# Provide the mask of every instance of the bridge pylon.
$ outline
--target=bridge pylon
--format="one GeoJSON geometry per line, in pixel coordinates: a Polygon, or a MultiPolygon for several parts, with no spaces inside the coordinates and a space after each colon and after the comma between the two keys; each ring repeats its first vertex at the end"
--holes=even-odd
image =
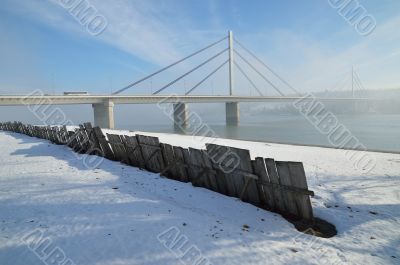
{"type": "Polygon", "coordinates": [[[229,95],[231,96],[233,95],[234,85],[234,52],[233,43],[234,41],[233,36],[233,32],[229,30],[228,34],[229,60],[229,95]]]}
{"type": "Polygon", "coordinates": [[[100,103],[92,104],[94,115],[94,122],[95,126],[98,126],[102,128],[114,129],[114,104],[111,100],[107,100],[102,103],[100,103]]]}

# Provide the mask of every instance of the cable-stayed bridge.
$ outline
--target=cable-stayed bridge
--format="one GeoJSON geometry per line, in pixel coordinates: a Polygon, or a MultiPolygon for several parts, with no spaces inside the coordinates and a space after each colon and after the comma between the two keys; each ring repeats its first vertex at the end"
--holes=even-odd
{"type": "MultiPolygon", "coordinates": [[[[303,98],[302,94],[240,42],[234,38],[230,30],[228,35],[221,39],[185,57],[116,91],[110,95],[71,94],[67,95],[45,95],[39,90],[25,96],[17,95],[0,96],[0,106],[15,105],[47,105],[92,104],[94,112],[94,119],[95,125],[105,128],[114,128],[114,104],[161,104],[170,103],[174,104],[174,121],[177,127],[185,127],[187,122],[187,103],[226,103],[226,121],[228,125],[239,125],[239,102],[293,102],[303,98]],[[149,95],[121,95],[121,93],[132,90],[139,85],[173,68],[198,55],[216,47],[225,42],[227,46],[215,53],[210,57],[160,87],[149,95]],[[226,65],[228,69],[228,95],[191,95],[194,91],[199,90],[205,82],[221,71],[226,65]],[[194,85],[182,95],[172,94],[160,94],[166,92],[180,81],[198,71],[209,69],[205,67],[218,59],[223,61],[207,72],[205,76],[196,81],[194,85]],[[257,93],[257,96],[236,95],[235,74],[240,74],[257,93]],[[268,97],[250,75],[255,75],[276,94],[268,97]],[[255,66],[253,62],[257,62],[260,67],[255,66]],[[234,47],[239,46],[240,51],[234,47]],[[271,80],[272,75],[275,81],[271,80]]],[[[337,101],[346,102],[366,101],[368,98],[355,97],[353,92],[351,97],[331,98],[316,98],[320,101],[337,101]]]]}

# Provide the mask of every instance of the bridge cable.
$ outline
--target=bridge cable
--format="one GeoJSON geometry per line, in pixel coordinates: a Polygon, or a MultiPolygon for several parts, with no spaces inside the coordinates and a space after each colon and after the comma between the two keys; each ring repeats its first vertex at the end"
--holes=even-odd
{"type": "Polygon", "coordinates": [[[355,76],[356,78],[355,79],[357,83],[358,81],[360,88],[360,90],[366,90],[363,84],[362,83],[360,78],[357,72],[355,72],[355,76]]]}
{"type": "Polygon", "coordinates": [[[187,95],[197,88],[198,87],[213,75],[217,72],[225,65],[229,62],[229,59],[227,60],[219,66],[213,71],[209,74],[203,79],[192,88],[184,94],[187,95]]]}
{"type": "Polygon", "coordinates": [[[347,86],[349,83],[347,82],[351,82],[351,76],[347,75],[344,80],[344,82],[340,88],[341,89],[338,91],[344,92],[342,91],[346,92],[347,88],[347,86]]]}
{"type": "Polygon", "coordinates": [[[247,52],[260,63],[265,67],[280,80],[296,93],[300,95],[302,93],[300,93],[291,85],[279,75],[270,67],[264,62],[260,59],[252,52],[248,49],[236,39],[234,37],[234,41],[243,49],[247,52]]]}
{"type": "Polygon", "coordinates": [[[152,94],[153,95],[155,95],[172,85],[193,72],[206,64],[219,56],[225,52],[229,50],[229,48],[226,48],[210,58],[204,62],[187,72],[176,79],[169,83],[152,94]]]}
{"type": "Polygon", "coordinates": [[[267,82],[282,96],[284,96],[284,95],[269,79],[264,75],[255,67],[247,60],[236,50],[234,48],[234,52],[247,64],[256,72],[267,82]]]}
{"type": "Polygon", "coordinates": [[[346,73],[343,77],[343,79],[341,79],[337,82],[335,86],[332,87],[331,91],[336,92],[341,91],[346,85],[348,81],[349,77],[346,73]]]}
{"type": "Polygon", "coordinates": [[[358,93],[362,95],[363,95],[367,97],[369,96],[369,94],[367,90],[365,88],[361,81],[360,77],[359,77],[357,72],[355,72],[355,78],[356,76],[355,80],[360,92],[362,93],[358,93]]]}
{"type": "Polygon", "coordinates": [[[245,77],[255,89],[259,94],[260,96],[264,96],[258,88],[245,72],[239,65],[235,60],[234,63],[238,69],[245,77]]]}
{"type": "Polygon", "coordinates": [[[355,89],[354,91],[356,92],[358,91],[362,91],[362,88],[360,83],[359,82],[359,81],[355,75],[354,81],[355,89]]]}
{"type": "Polygon", "coordinates": [[[111,94],[115,95],[120,93],[144,81],[168,69],[192,57],[216,45],[227,39],[228,38],[227,36],[209,45],[204,48],[197,51],[189,55],[184,58],[173,63],[139,80],[117,91],[111,94]]]}

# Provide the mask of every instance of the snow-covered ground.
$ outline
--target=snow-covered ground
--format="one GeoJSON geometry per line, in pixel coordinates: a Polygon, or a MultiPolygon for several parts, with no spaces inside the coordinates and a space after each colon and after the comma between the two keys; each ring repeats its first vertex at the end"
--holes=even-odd
{"type": "MultiPolygon", "coordinates": [[[[59,264],[61,259],[67,264],[271,264],[400,264],[400,154],[373,153],[377,161],[376,167],[368,173],[355,169],[353,163],[345,158],[343,150],[219,139],[205,139],[215,143],[250,149],[252,157],[261,156],[284,160],[303,161],[310,188],[317,195],[312,199],[315,215],[335,224],[338,230],[338,236],[328,239],[318,238],[300,233],[292,225],[278,215],[228,197],[186,184],[162,178],[157,175],[118,163],[104,160],[98,168],[89,169],[84,166],[81,157],[64,146],[53,145],[45,141],[18,134],[0,132],[0,264],[59,264]],[[35,244],[35,239],[41,239],[43,243],[35,244]]],[[[198,137],[145,133],[158,136],[162,142],[185,146],[202,147],[205,140],[198,137]]]]}

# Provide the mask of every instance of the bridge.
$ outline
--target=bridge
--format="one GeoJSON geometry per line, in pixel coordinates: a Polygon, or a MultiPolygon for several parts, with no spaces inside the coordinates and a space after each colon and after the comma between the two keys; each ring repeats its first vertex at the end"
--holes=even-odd
{"type": "MultiPolygon", "coordinates": [[[[233,38],[233,34],[230,30],[227,36],[153,73],[144,77],[109,95],[45,95],[39,89],[28,95],[4,95],[0,96],[0,106],[21,105],[61,105],[84,104],[92,104],[94,112],[94,124],[103,128],[114,128],[114,113],[113,109],[115,104],[164,104],[169,103],[174,105],[174,123],[179,127],[185,127],[187,122],[187,103],[226,103],[226,121],[227,125],[238,125],[239,121],[239,102],[294,102],[300,99],[304,99],[300,93],[253,53],[237,40],[233,38]],[[228,47],[223,49],[211,57],[160,88],[150,95],[118,95],[132,88],[189,59],[223,42],[227,41],[228,47]],[[166,95],[160,95],[161,92],[171,87],[179,81],[219,57],[228,52],[228,59],[225,60],[197,83],[183,95],[170,94],[166,95]],[[229,87],[229,95],[188,95],[202,85],[207,80],[222,69],[226,65],[228,65],[229,87]],[[244,96],[234,95],[235,83],[234,70],[238,70],[241,74],[257,92],[259,96],[244,96]],[[234,57],[234,54],[238,56],[241,62],[245,64],[278,94],[277,96],[267,96],[262,93],[260,89],[245,70],[234,57]],[[271,74],[287,88],[290,89],[290,94],[285,95],[282,89],[272,82],[262,70],[258,69],[252,62],[233,47],[234,43],[238,44],[250,57],[262,65],[271,74]]],[[[337,101],[341,102],[346,101],[350,102],[367,101],[367,98],[356,98],[353,91],[352,97],[334,98],[318,98],[319,101],[324,101],[328,102],[337,101]]]]}

